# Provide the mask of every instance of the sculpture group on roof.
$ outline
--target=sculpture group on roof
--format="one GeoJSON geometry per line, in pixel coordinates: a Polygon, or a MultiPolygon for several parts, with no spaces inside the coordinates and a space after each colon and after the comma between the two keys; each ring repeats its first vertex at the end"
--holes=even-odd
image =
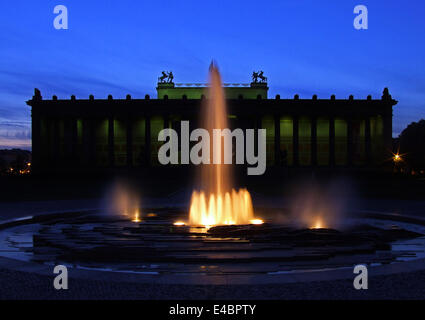
{"type": "Polygon", "coordinates": [[[264,76],[264,72],[260,70],[259,72],[253,72],[252,77],[253,83],[267,83],[267,77],[264,76]]]}
{"type": "Polygon", "coordinates": [[[162,71],[162,76],[158,77],[158,82],[161,83],[172,83],[174,78],[173,73],[171,71],[167,72],[166,71],[162,71]]]}
{"type": "MultiPolygon", "coordinates": [[[[163,83],[161,84],[169,83],[173,83],[174,76],[172,72],[173,71],[162,71],[162,75],[159,77],[158,78],[158,83],[163,83]]],[[[267,77],[264,76],[264,72],[261,70],[257,72],[254,71],[252,75],[252,79],[253,83],[267,83],[267,77]]]]}

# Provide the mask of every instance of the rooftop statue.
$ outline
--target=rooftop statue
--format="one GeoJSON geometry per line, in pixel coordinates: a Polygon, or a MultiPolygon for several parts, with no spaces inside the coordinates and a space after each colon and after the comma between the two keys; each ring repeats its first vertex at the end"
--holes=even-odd
{"type": "Polygon", "coordinates": [[[267,77],[264,76],[264,72],[263,71],[255,72],[254,70],[252,77],[253,83],[267,83],[267,77]]]}
{"type": "Polygon", "coordinates": [[[161,83],[173,83],[173,81],[174,77],[172,72],[171,71],[167,72],[166,71],[162,71],[162,76],[158,77],[158,82],[161,83]]]}
{"type": "Polygon", "coordinates": [[[41,92],[38,88],[35,88],[34,90],[34,94],[33,99],[36,100],[40,100],[42,99],[41,92]]]}

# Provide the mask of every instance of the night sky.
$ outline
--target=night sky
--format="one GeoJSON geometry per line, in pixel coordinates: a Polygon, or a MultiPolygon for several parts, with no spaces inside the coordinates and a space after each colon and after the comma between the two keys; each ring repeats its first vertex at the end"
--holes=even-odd
{"type": "Polygon", "coordinates": [[[94,94],[96,98],[106,98],[109,93],[116,98],[123,98],[129,93],[135,98],[143,98],[146,93],[156,98],[155,85],[162,70],[173,70],[176,83],[206,82],[209,63],[214,59],[218,64],[225,83],[250,83],[253,70],[263,70],[269,81],[269,98],[279,93],[282,98],[292,97],[297,93],[304,99],[316,94],[321,98],[329,98],[332,93],[339,98],[347,98],[350,94],[363,99],[369,94],[380,99],[384,87],[389,87],[391,95],[400,102],[395,108],[393,135],[397,136],[410,122],[425,118],[425,0],[354,1],[348,0],[309,1],[305,0],[250,1],[246,0],[200,1],[87,0],[70,0],[62,1],[38,0],[34,1],[0,1],[0,148],[20,147],[29,149],[31,145],[30,126],[30,109],[24,102],[31,98],[35,87],[40,89],[44,98],[50,99],[54,93],[60,98],[68,98],[73,94],[80,98],[88,98],[89,94],[94,94]],[[369,12],[369,29],[360,31],[353,28],[354,7],[359,4],[367,5],[369,12]],[[69,30],[55,30],[53,8],[60,4],[68,6],[69,30]]]}

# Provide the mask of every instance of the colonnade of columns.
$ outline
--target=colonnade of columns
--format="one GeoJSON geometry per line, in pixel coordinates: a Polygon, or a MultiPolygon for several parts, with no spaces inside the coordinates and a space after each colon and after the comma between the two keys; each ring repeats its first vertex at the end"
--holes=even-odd
{"type": "MultiPolygon", "coordinates": [[[[96,153],[102,152],[107,155],[105,166],[112,167],[116,166],[114,122],[118,120],[111,115],[102,121],[107,121],[103,146],[97,145],[95,129],[99,119],[92,118],[80,119],[57,119],[51,118],[43,119],[37,115],[33,116],[33,165],[44,164],[63,166],[96,166],[96,153]]],[[[156,152],[153,147],[151,120],[151,116],[143,116],[144,122],[144,150],[141,163],[135,163],[135,151],[133,147],[134,133],[134,117],[118,118],[125,126],[125,132],[126,158],[125,165],[129,167],[138,166],[148,166],[153,164],[151,152],[156,152]]],[[[291,166],[300,166],[300,157],[299,116],[291,115],[293,132],[292,137],[292,157],[291,166]]],[[[317,116],[309,116],[311,129],[310,142],[311,166],[318,166],[318,147],[317,116]]],[[[365,165],[373,164],[372,145],[371,118],[366,117],[361,120],[364,121],[364,137],[365,165]]],[[[336,166],[335,129],[335,117],[331,116],[326,118],[329,123],[329,133],[328,142],[329,157],[328,166],[336,166]]],[[[280,164],[282,159],[280,123],[281,115],[274,115],[274,164],[280,164]]],[[[353,166],[353,121],[349,117],[345,118],[347,129],[346,135],[347,157],[347,166],[353,166]]],[[[388,147],[391,143],[392,126],[391,117],[383,117],[383,145],[388,147]]],[[[162,116],[164,129],[169,127],[169,116],[162,116]]],[[[254,122],[261,128],[261,121],[258,117],[254,122]]]]}
{"type": "MultiPolygon", "coordinates": [[[[300,155],[299,141],[299,116],[292,116],[293,124],[292,145],[293,147],[292,166],[300,166],[299,153],[300,155]]],[[[318,166],[317,125],[317,117],[311,117],[311,134],[310,138],[311,154],[311,166],[318,166]]],[[[274,116],[274,163],[277,164],[281,162],[281,140],[280,124],[281,116],[274,116]]],[[[363,119],[365,122],[364,142],[365,148],[365,165],[369,165],[372,164],[371,140],[371,119],[367,117],[363,119]]],[[[347,146],[347,166],[353,166],[353,122],[350,118],[346,118],[345,120],[347,124],[346,142],[347,146]]],[[[329,166],[335,166],[335,117],[329,117],[329,166]]],[[[392,123],[387,121],[384,124],[384,128],[392,123]]]]}

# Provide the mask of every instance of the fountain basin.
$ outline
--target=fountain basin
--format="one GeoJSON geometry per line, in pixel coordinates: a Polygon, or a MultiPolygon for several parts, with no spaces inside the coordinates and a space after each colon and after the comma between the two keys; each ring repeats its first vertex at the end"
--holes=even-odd
{"type": "MultiPolygon", "coordinates": [[[[250,278],[260,276],[271,281],[277,275],[352,268],[356,264],[375,266],[402,264],[407,261],[424,258],[425,238],[425,226],[419,221],[399,221],[396,217],[371,215],[358,213],[349,219],[352,223],[343,230],[298,228],[288,224],[278,224],[267,218],[265,224],[257,225],[216,226],[211,228],[184,226],[176,226],[172,223],[185,215],[180,209],[151,209],[144,211],[156,213],[142,218],[141,222],[135,223],[124,217],[106,216],[100,212],[80,212],[39,216],[2,225],[0,232],[0,256],[43,265],[62,264],[78,269],[142,274],[152,278],[166,276],[178,276],[189,279],[206,275],[214,278],[246,276],[250,278]],[[356,224],[358,217],[361,222],[356,224]]],[[[273,216],[273,209],[267,209],[269,217],[273,216]]]]}

